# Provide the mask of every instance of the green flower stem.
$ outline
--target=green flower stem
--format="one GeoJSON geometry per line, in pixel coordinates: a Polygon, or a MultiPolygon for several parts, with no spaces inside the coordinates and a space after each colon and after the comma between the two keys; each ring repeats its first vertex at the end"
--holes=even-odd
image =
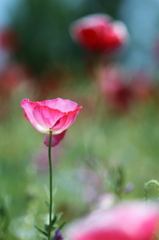
{"type": "Polygon", "coordinates": [[[156,185],[159,189],[159,182],[156,180],[152,180],[148,181],[146,184],[145,182],[144,188],[144,192],[145,200],[149,199],[148,198],[148,187],[153,184],[154,185],[156,185]]]}
{"type": "Polygon", "coordinates": [[[51,151],[52,135],[52,131],[50,131],[49,140],[48,154],[49,166],[50,180],[49,178],[50,184],[50,197],[49,212],[49,225],[48,236],[48,240],[50,240],[51,234],[51,229],[52,213],[52,203],[53,199],[52,194],[53,196],[52,191],[52,164],[51,155],[51,151]]]}

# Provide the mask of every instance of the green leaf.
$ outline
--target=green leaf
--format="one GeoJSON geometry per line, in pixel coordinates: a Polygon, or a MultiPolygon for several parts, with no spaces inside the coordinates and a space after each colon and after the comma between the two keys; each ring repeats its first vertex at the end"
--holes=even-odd
{"type": "Polygon", "coordinates": [[[42,229],[39,227],[35,225],[35,228],[41,233],[45,236],[48,236],[47,232],[46,232],[42,229]]]}
{"type": "Polygon", "coordinates": [[[55,224],[57,221],[57,217],[56,214],[51,222],[51,226],[55,224]]]}
{"type": "Polygon", "coordinates": [[[58,222],[63,214],[63,212],[62,212],[58,214],[57,215],[57,222],[58,222]]]}
{"type": "Polygon", "coordinates": [[[45,201],[46,206],[49,208],[49,202],[47,201],[45,201]]]}
{"type": "Polygon", "coordinates": [[[64,222],[60,225],[59,229],[62,230],[62,229],[66,223],[67,222],[64,222]]]}

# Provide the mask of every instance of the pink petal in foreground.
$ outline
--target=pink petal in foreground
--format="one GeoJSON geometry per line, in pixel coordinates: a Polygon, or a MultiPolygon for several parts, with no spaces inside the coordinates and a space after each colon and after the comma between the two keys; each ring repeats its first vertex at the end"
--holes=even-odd
{"type": "Polygon", "coordinates": [[[154,202],[147,203],[140,201],[132,201],[128,202],[124,202],[117,204],[110,208],[105,210],[98,210],[92,213],[86,217],[78,221],[74,224],[68,228],[67,232],[66,232],[68,239],[73,240],[154,240],[156,239],[155,235],[158,233],[159,225],[158,227],[159,217],[159,213],[157,204],[153,203],[154,202]]]}
{"type": "MultiPolygon", "coordinates": [[[[65,131],[61,132],[63,133],[57,134],[52,135],[52,140],[51,147],[54,147],[59,144],[62,139],[64,138],[66,131],[65,129],[65,131]]],[[[45,138],[44,144],[47,146],[49,146],[49,136],[48,134],[45,138]]]]}
{"type": "Polygon", "coordinates": [[[46,133],[46,129],[42,128],[38,123],[35,118],[33,114],[34,112],[34,108],[38,106],[40,104],[37,102],[32,102],[28,100],[30,99],[23,99],[21,102],[21,106],[23,109],[24,115],[27,120],[30,121],[30,122],[37,131],[44,133],[46,133]]]}
{"type": "Polygon", "coordinates": [[[57,132],[61,130],[63,131],[67,129],[72,125],[76,118],[79,112],[82,108],[83,107],[79,107],[75,110],[67,113],[67,114],[60,118],[58,124],[55,125],[51,128],[49,129],[55,132],[57,132]]]}
{"type": "Polygon", "coordinates": [[[52,125],[54,125],[60,118],[64,116],[64,115],[65,114],[60,111],[56,109],[52,109],[47,106],[35,106],[34,109],[33,115],[36,120],[38,124],[47,130],[51,129],[52,125]]]}
{"type": "Polygon", "coordinates": [[[40,102],[32,102],[28,100],[30,99],[23,99],[21,102],[21,107],[23,108],[24,114],[27,120],[32,124],[34,128],[40,132],[48,134],[50,132],[48,131],[53,131],[54,134],[58,134],[69,128],[71,124],[75,121],[77,115],[81,109],[83,107],[77,107],[77,103],[71,101],[66,99],[66,100],[59,98],[51,100],[47,100],[40,102]]]}
{"type": "Polygon", "coordinates": [[[50,100],[46,100],[41,102],[42,107],[43,106],[47,106],[51,108],[52,109],[57,109],[62,112],[66,112],[73,111],[77,108],[78,104],[75,102],[71,101],[67,99],[55,98],[57,99],[50,100]]]}

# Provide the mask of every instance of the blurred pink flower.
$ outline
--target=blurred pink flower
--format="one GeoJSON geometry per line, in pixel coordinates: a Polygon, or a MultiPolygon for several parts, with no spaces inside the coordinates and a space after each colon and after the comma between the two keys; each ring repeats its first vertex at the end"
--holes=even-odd
{"type": "Polygon", "coordinates": [[[128,38],[128,33],[126,27],[123,22],[115,21],[113,22],[111,18],[108,15],[104,14],[92,14],[94,15],[89,15],[78,20],[73,23],[70,27],[70,32],[73,39],[80,45],[81,45],[89,50],[96,51],[111,51],[116,49],[120,47],[127,42],[128,38]]]}
{"type": "Polygon", "coordinates": [[[107,210],[97,211],[82,219],[70,227],[67,231],[67,238],[70,240],[151,240],[155,239],[157,232],[158,228],[159,212],[156,205],[151,203],[139,202],[129,202],[117,204],[117,205],[107,210]]]}
{"type": "MultiPolygon", "coordinates": [[[[25,99],[21,101],[21,107],[23,108],[24,114],[26,118],[33,126],[37,131],[48,134],[51,130],[53,134],[52,141],[52,146],[56,146],[62,139],[64,136],[65,132],[71,125],[75,120],[78,114],[82,107],[77,107],[77,103],[73,102],[69,100],[65,100],[60,98],[57,98],[57,99],[41,101],[42,102],[32,102],[27,99],[25,99]]],[[[46,146],[48,143],[48,137],[46,137],[45,142],[46,146]]]]}
{"type": "Polygon", "coordinates": [[[134,95],[130,82],[126,81],[128,76],[126,74],[122,69],[113,67],[108,67],[101,69],[99,76],[99,85],[100,89],[104,96],[109,106],[114,109],[123,111],[128,110],[132,102],[134,95]]]}

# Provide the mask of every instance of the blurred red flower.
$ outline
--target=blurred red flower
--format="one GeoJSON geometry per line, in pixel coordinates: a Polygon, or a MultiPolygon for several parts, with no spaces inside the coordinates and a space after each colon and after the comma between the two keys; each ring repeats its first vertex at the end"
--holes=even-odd
{"type": "Polygon", "coordinates": [[[81,220],[73,225],[68,229],[67,234],[68,239],[73,240],[151,240],[155,239],[157,232],[158,228],[159,212],[156,205],[148,203],[142,202],[124,202],[106,210],[98,211],[91,214],[86,218],[81,220]]]}
{"type": "Polygon", "coordinates": [[[105,98],[106,102],[110,108],[114,109],[115,110],[124,111],[128,110],[135,101],[144,101],[152,97],[154,93],[154,88],[152,79],[148,73],[140,72],[135,73],[131,74],[123,69],[124,68],[109,66],[111,67],[104,67],[99,70],[98,81],[99,79],[99,86],[100,90],[105,98]]]}
{"type": "Polygon", "coordinates": [[[15,50],[17,47],[19,43],[18,38],[14,30],[13,29],[5,28],[6,29],[1,29],[0,32],[0,48],[7,50],[15,50]]]}
{"type": "MultiPolygon", "coordinates": [[[[145,100],[153,97],[155,93],[156,86],[154,85],[154,81],[151,75],[148,73],[142,71],[138,71],[140,72],[135,73],[133,77],[133,85],[132,87],[134,92],[135,98],[139,99],[144,101],[145,100]]],[[[158,92],[158,89],[157,90],[158,92]]]]}
{"type": "Polygon", "coordinates": [[[78,20],[73,23],[70,27],[70,32],[72,37],[76,42],[89,50],[96,51],[108,51],[108,52],[116,49],[120,47],[127,42],[128,38],[128,33],[124,23],[117,21],[113,22],[111,18],[108,16],[104,14],[92,14],[94,15],[89,15],[78,20]]]}
{"type": "Polygon", "coordinates": [[[20,84],[26,81],[30,76],[29,72],[27,68],[27,67],[22,64],[9,64],[0,74],[0,87],[3,88],[4,91],[8,91],[11,92],[17,88],[20,84]]]}
{"type": "MultiPolygon", "coordinates": [[[[23,108],[24,114],[27,120],[31,121],[30,122],[37,131],[48,134],[51,130],[53,134],[52,142],[52,146],[55,146],[64,138],[65,132],[72,124],[75,120],[79,112],[82,108],[83,107],[77,107],[77,103],[74,102],[69,100],[65,100],[60,98],[57,98],[57,99],[41,101],[42,102],[32,102],[27,99],[22,100],[21,103],[21,107],[23,108]]],[[[48,136],[47,136],[44,143],[48,146],[48,136]]]]}
{"type": "Polygon", "coordinates": [[[129,107],[133,99],[133,92],[131,87],[130,82],[126,82],[125,80],[127,80],[127,76],[126,73],[119,68],[111,67],[107,67],[102,69],[101,70],[99,76],[99,84],[100,89],[104,96],[108,105],[109,106],[114,109],[123,111],[128,110],[129,107]]]}

